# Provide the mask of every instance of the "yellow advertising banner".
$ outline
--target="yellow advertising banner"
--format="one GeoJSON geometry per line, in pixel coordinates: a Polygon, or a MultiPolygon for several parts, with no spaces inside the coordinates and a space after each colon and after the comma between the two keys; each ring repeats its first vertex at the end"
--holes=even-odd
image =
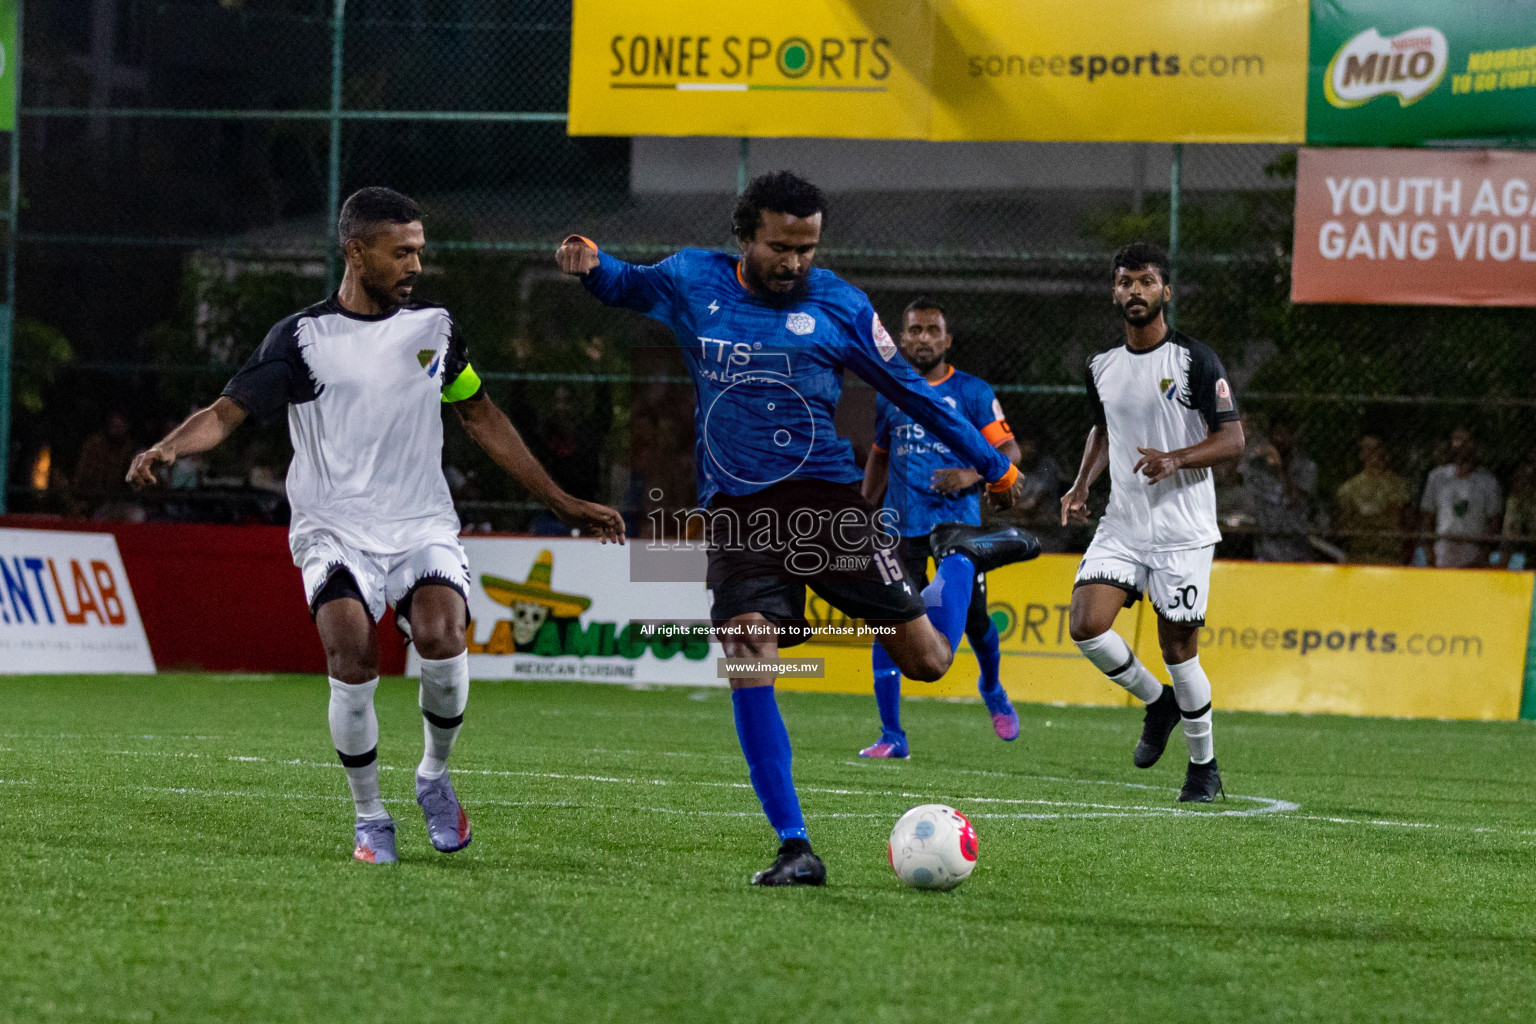
{"type": "Polygon", "coordinates": [[[780,8],[689,0],[576,0],[574,7],[568,129],[574,135],[682,135],[787,136],[964,140],[1271,142],[1300,141],[1305,134],[1308,0],[1189,0],[1159,8],[1155,19],[1127,18],[1119,0],[805,0],[780,8]]]}
{"type": "MultiPolygon", "coordinates": [[[[1201,635],[1201,661],[1211,679],[1216,709],[1464,719],[1514,719],[1518,717],[1535,576],[1515,572],[1217,562],[1213,567],[1207,625],[1201,635]]],[[[1066,630],[1076,556],[1047,555],[989,575],[990,608],[1001,633],[1003,683],[1015,700],[1120,706],[1133,701],[1081,657],[1066,630]]],[[[791,656],[827,658],[825,680],[780,680],[781,688],[863,693],[873,692],[868,644],[813,644],[794,649],[791,656]]],[[[1157,640],[1156,616],[1144,601],[1122,612],[1116,626],[1154,673],[1167,682],[1157,640]]],[[[975,696],[975,663],[965,646],[950,673],[936,684],[905,683],[907,695],[975,696]]],[[[841,624],[824,604],[814,599],[807,612],[813,621],[841,624]]]]}
{"type": "MultiPolygon", "coordinates": [[[[1518,717],[1533,593],[1533,574],[1491,570],[1454,570],[1219,562],[1213,567],[1207,626],[1201,636],[1201,661],[1213,683],[1215,706],[1226,709],[1468,719],[1514,719],[1518,717]]],[[[1166,682],[1153,627],[1138,638],[1138,654],[1166,682]]]]}
{"type": "Polygon", "coordinates": [[[940,3],[932,63],[934,111],[929,137],[936,140],[1291,142],[1304,139],[1307,67],[1308,0],[1191,0],[1159,5],[1149,17],[1136,17],[1121,0],[1076,0],[1069,2],[950,0],[940,3]]]}
{"type": "MultiPolygon", "coordinates": [[[[1083,658],[1068,634],[1067,615],[1078,558],[1064,555],[1044,555],[1031,562],[1009,566],[988,574],[989,609],[999,629],[1003,684],[1014,698],[1032,702],[1123,705],[1131,699],[1083,658]]],[[[851,638],[845,643],[808,643],[789,650],[786,656],[826,658],[826,671],[824,679],[780,680],[781,688],[872,693],[873,682],[869,641],[851,638]]],[[[964,646],[951,671],[936,683],[905,682],[904,693],[915,696],[976,697],[976,665],[968,645],[964,646]]],[[[814,594],[807,603],[807,618],[814,626],[851,624],[814,594]]],[[[1135,644],[1145,603],[1123,611],[1115,627],[1128,642],[1135,644]]]]}
{"type": "Polygon", "coordinates": [[[933,9],[928,0],[800,0],[792,5],[722,4],[715,0],[578,0],[574,3],[568,129],[572,135],[842,136],[872,138],[924,138],[929,124],[933,9]]]}

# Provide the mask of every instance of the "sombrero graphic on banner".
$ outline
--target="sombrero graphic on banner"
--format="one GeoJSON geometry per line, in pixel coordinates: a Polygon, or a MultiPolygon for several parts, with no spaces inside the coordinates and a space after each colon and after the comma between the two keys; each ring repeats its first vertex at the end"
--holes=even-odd
{"type": "Polygon", "coordinates": [[[590,608],[592,601],[590,597],[556,591],[552,588],[553,554],[548,548],[540,552],[533,564],[525,581],[518,582],[483,573],[480,578],[484,591],[491,600],[511,608],[514,637],[519,644],[531,643],[547,618],[573,618],[590,608]]]}

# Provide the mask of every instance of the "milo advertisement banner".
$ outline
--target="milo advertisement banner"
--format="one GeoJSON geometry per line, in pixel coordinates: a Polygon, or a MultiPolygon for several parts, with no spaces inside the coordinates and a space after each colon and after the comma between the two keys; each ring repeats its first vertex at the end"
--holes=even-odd
{"type": "MultiPolygon", "coordinates": [[[[472,679],[555,679],[599,682],[725,685],[715,674],[720,650],[701,637],[665,633],[636,623],[693,622],[709,618],[708,597],[702,583],[631,583],[627,549],[590,540],[555,538],[466,538],[462,540],[471,569],[468,649],[472,679]]],[[[412,647],[406,671],[418,675],[419,665],[412,647]]]]}
{"type": "Polygon", "coordinates": [[[1536,138],[1536,0],[1465,0],[1456,4],[1422,0],[1312,0],[1306,135],[1311,144],[1389,146],[1453,139],[1536,138]]]}

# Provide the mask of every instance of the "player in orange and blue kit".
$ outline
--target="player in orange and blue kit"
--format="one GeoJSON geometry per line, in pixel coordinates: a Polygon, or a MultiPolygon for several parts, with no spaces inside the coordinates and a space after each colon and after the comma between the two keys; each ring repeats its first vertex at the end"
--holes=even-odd
{"type": "MultiPolygon", "coordinates": [[[[926,586],[930,531],[943,522],[981,523],[981,474],[918,422],[882,396],[877,399],[876,437],[864,472],[863,495],[872,504],[883,501],[901,538],[900,555],[908,575],[926,586]]],[[[983,436],[1013,463],[1021,453],[989,384],[948,364],[947,357],[952,341],[944,308],[924,297],[912,301],[904,312],[900,346],[902,356],[926,380],[934,395],[982,431],[983,436]]],[[[964,630],[980,665],[979,690],[998,736],[1009,742],[1018,736],[1019,719],[1000,681],[1000,650],[997,629],[988,616],[985,573],[976,573],[964,630]]],[[[883,729],[879,741],[860,751],[860,758],[908,758],[908,740],[900,722],[901,670],[878,641],[873,646],[874,688],[883,729]]]]}

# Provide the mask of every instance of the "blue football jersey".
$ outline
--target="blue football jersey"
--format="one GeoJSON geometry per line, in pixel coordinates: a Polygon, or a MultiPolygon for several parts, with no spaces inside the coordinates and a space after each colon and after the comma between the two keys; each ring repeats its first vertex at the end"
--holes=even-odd
{"type": "Polygon", "coordinates": [[[805,295],[793,305],[775,305],[755,295],[739,276],[739,256],[688,248],[654,265],[638,266],[599,252],[600,265],[581,277],[586,288],[602,302],[635,310],[671,327],[695,386],[696,459],[699,506],[707,507],[718,492],[739,497],[795,477],[853,484],[862,478],[849,441],[835,433],[833,418],[846,368],[870,383],[881,395],[937,435],[990,482],[1004,478],[1011,465],[962,414],[937,398],[925,379],[905,363],[865,294],[824,268],[811,270],[805,295]]]}
{"type": "MultiPolygon", "coordinates": [[[[878,396],[875,445],[889,453],[889,471],[884,507],[895,512],[895,530],[903,536],[925,536],[938,522],[980,523],[980,493],[983,486],[979,483],[963,491],[947,495],[935,491],[931,485],[934,471],[945,468],[975,468],[975,464],[891,402],[878,396]]],[[[999,445],[1013,437],[1004,417],[1001,407],[989,385],[975,376],[951,369],[947,376],[929,386],[933,395],[978,429],[991,444],[999,445]]]]}

